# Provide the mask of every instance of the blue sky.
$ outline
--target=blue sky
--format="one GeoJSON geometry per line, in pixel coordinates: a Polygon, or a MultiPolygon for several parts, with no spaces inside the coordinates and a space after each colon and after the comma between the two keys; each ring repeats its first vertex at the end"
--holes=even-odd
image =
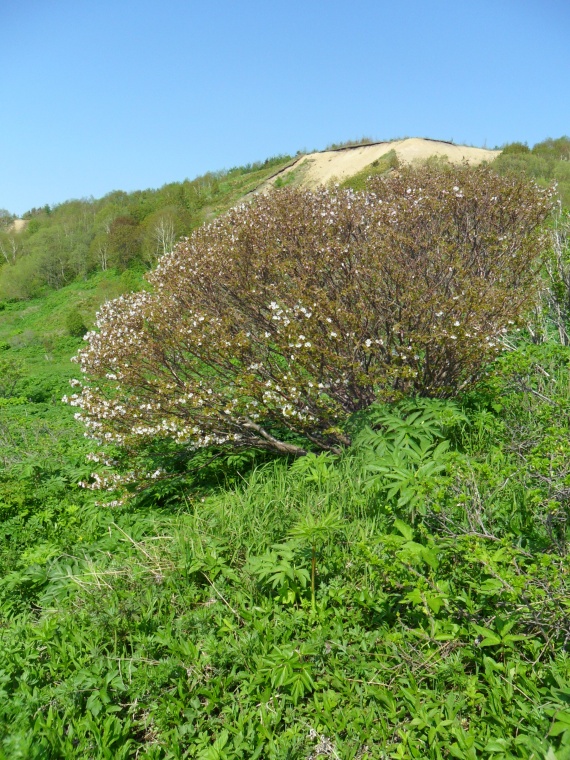
{"type": "Polygon", "coordinates": [[[533,142],[570,133],[570,4],[565,0],[410,0],[398,3],[381,0],[324,1],[168,0],[3,0],[1,16],[0,75],[0,207],[19,214],[32,207],[79,197],[99,197],[114,189],[140,189],[303,149],[321,149],[332,142],[368,136],[378,139],[423,136],[491,147],[515,140],[533,142]]]}

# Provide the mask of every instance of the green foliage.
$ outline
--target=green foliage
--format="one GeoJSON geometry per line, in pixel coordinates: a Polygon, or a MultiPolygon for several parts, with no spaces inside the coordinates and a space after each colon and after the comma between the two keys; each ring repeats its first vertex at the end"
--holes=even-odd
{"type": "Polygon", "coordinates": [[[255,469],[236,486],[195,492],[180,484],[165,509],[148,501],[106,511],[94,505],[91,492],[77,485],[97,463],[85,464],[86,443],[65,409],[31,404],[0,408],[0,451],[5,461],[0,478],[0,620],[0,747],[4,757],[48,758],[221,757],[225,758],[334,756],[352,758],[564,758],[568,745],[569,618],[570,565],[563,545],[567,446],[570,439],[570,355],[564,346],[523,344],[500,361],[486,380],[459,403],[422,399],[368,409],[352,422],[358,443],[341,457],[311,454],[293,463],[271,462],[255,469]],[[382,452],[404,450],[408,469],[419,472],[413,452],[434,452],[445,441],[445,471],[418,478],[423,497],[417,503],[388,496],[385,487],[370,487],[370,462],[382,452]]]}
{"type": "Polygon", "coordinates": [[[362,138],[354,140],[349,140],[343,141],[336,143],[332,143],[327,146],[325,150],[341,150],[347,148],[373,144],[376,142],[372,137],[363,136],[362,138]]]}
{"type": "MultiPolygon", "coordinates": [[[[545,262],[546,285],[543,314],[556,328],[560,342],[564,345],[570,345],[570,337],[568,333],[568,326],[570,322],[570,213],[560,210],[554,217],[552,228],[551,248],[548,252],[545,262]]],[[[535,329],[539,328],[544,335],[546,326],[543,319],[543,326],[535,325],[535,329]]],[[[535,340],[537,335],[535,330],[535,340]]]]}
{"type": "Polygon", "coordinates": [[[563,136],[557,139],[549,138],[534,145],[532,151],[534,154],[552,158],[556,160],[566,161],[570,160],[570,138],[566,136],[563,136]]]}
{"type": "Polygon", "coordinates": [[[24,375],[24,370],[22,364],[10,354],[2,353],[0,356],[0,398],[9,398],[14,395],[15,391],[24,375]]]}
{"type": "MultiPolygon", "coordinates": [[[[380,508],[374,490],[362,488],[367,476],[366,441],[340,458],[310,456],[293,464],[269,463],[254,471],[240,486],[199,496],[188,493],[166,512],[150,505],[102,510],[92,505],[90,494],[74,485],[84,474],[69,467],[77,444],[69,439],[67,453],[57,447],[45,462],[10,464],[1,495],[18,485],[4,532],[0,589],[2,699],[0,703],[0,745],[6,757],[54,758],[97,757],[307,757],[309,753],[350,758],[534,758],[563,757],[568,745],[568,684],[570,665],[562,646],[570,631],[566,604],[570,588],[570,566],[565,554],[529,548],[496,513],[514,511],[508,498],[530,484],[537,461],[525,449],[525,462],[508,446],[517,419],[537,445],[549,448],[554,420],[566,430],[569,421],[540,396],[568,404],[568,379],[561,373],[569,354],[539,346],[523,346],[500,365],[463,407],[447,402],[409,402],[394,409],[376,407],[367,413],[370,434],[410,447],[424,437],[462,451],[460,460],[449,459],[445,483],[425,490],[426,509],[421,514],[405,503],[398,518],[380,508]],[[446,512],[463,497],[455,492],[456,478],[470,466],[484,502],[486,534],[465,514],[446,512]],[[491,450],[502,450],[502,468],[485,466],[491,450]],[[528,383],[542,396],[517,390],[516,380],[523,372],[528,383]],[[313,545],[318,559],[313,593],[310,582],[313,545]],[[539,360],[551,379],[535,368],[539,360]]],[[[60,416],[50,418],[53,433],[60,416]]],[[[547,498],[548,487],[535,483],[547,498]]]]}
{"type": "Polygon", "coordinates": [[[537,144],[530,150],[526,144],[518,143],[512,143],[504,146],[501,154],[493,163],[493,167],[502,174],[516,173],[531,177],[544,186],[557,182],[557,189],[564,207],[570,208],[570,165],[568,160],[570,156],[570,139],[566,137],[555,139],[549,139],[537,144]]]}
{"type": "Polygon", "coordinates": [[[342,526],[341,514],[337,512],[330,512],[317,516],[312,511],[305,514],[291,529],[289,534],[293,539],[310,545],[311,549],[311,600],[313,612],[315,611],[316,601],[317,547],[334,534],[339,531],[342,526]]]}
{"type": "Polygon", "coordinates": [[[78,338],[81,337],[87,332],[87,328],[84,322],[83,317],[79,311],[76,309],[69,312],[66,319],[66,326],[69,336],[78,338]]]}
{"type": "Polygon", "coordinates": [[[123,271],[140,258],[142,247],[142,238],[137,219],[132,216],[118,216],[110,225],[108,236],[108,242],[110,250],[111,260],[119,271],[123,271]]]}
{"type": "Polygon", "coordinates": [[[48,206],[32,210],[23,216],[29,222],[21,232],[12,233],[7,225],[0,225],[0,281],[0,297],[9,300],[25,300],[36,297],[49,289],[59,289],[75,281],[91,276],[94,272],[154,265],[158,257],[171,247],[173,242],[201,224],[205,218],[217,215],[234,204],[245,194],[252,191],[282,166],[288,165],[289,156],[278,156],[262,162],[234,168],[226,172],[210,173],[192,180],[168,184],[157,190],[147,190],[130,193],[115,191],[98,200],[90,199],[68,201],[52,208],[48,206]]]}
{"type": "Polygon", "coordinates": [[[247,569],[257,578],[262,585],[266,584],[278,592],[278,596],[281,603],[290,604],[300,601],[303,589],[305,589],[310,579],[309,571],[304,567],[298,565],[299,559],[295,543],[273,544],[269,550],[262,555],[249,557],[247,569]]]}
{"type": "MultiPolygon", "coordinates": [[[[190,453],[181,445],[156,439],[130,465],[165,470],[150,489],[122,505],[101,508],[92,489],[80,486],[109,471],[59,398],[73,372],[67,361],[80,341],[67,335],[66,320],[71,309],[90,316],[98,304],[140,285],[138,270],[102,273],[26,303],[8,303],[0,315],[2,380],[15,371],[9,397],[0,398],[0,758],[33,760],[201,758],[217,759],[333,757],[355,759],[562,760],[570,756],[570,618],[567,607],[570,596],[570,350],[568,342],[566,221],[564,215],[555,221],[556,242],[546,261],[543,307],[525,330],[504,337],[509,349],[488,366],[480,381],[453,401],[412,397],[351,411],[342,430],[354,443],[339,455],[311,453],[289,462],[259,450],[229,452],[215,445],[190,453]]],[[[38,230],[59,210],[36,210],[38,230]]],[[[137,200],[141,220],[148,210],[149,199],[143,193],[137,200]]],[[[290,434],[282,439],[298,446],[307,443],[290,434]]],[[[115,193],[109,202],[120,206],[127,198],[115,193]]],[[[211,192],[226,179],[210,177],[211,192]]]]}
{"type": "Polygon", "coordinates": [[[391,150],[376,160],[369,166],[360,172],[344,181],[340,186],[344,188],[351,188],[358,191],[364,190],[370,177],[383,175],[393,170],[399,169],[399,160],[395,151],[391,150]]]}
{"type": "Polygon", "coordinates": [[[417,510],[422,511],[425,507],[425,495],[435,490],[451,463],[458,460],[449,452],[450,440],[446,436],[447,431],[469,421],[454,403],[434,400],[419,400],[414,403],[406,402],[395,410],[371,409],[368,418],[373,427],[367,427],[356,437],[355,444],[362,452],[368,477],[364,487],[375,489],[385,500],[385,508],[400,513],[404,510],[414,518],[417,510]]]}
{"type": "Polygon", "coordinates": [[[526,143],[518,142],[514,142],[503,146],[502,151],[503,156],[509,155],[526,154],[530,153],[530,149],[526,143]]]}

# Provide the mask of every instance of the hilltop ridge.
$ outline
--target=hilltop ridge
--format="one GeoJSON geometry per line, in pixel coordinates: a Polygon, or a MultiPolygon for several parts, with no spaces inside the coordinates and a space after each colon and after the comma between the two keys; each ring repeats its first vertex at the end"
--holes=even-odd
{"type": "Polygon", "coordinates": [[[275,186],[279,181],[311,188],[334,181],[342,182],[365,170],[393,151],[400,162],[410,163],[436,157],[443,158],[454,164],[466,162],[472,165],[495,160],[502,151],[459,145],[444,141],[415,137],[405,139],[342,147],[315,152],[301,156],[260,185],[255,192],[263,192],[275,186]]]}

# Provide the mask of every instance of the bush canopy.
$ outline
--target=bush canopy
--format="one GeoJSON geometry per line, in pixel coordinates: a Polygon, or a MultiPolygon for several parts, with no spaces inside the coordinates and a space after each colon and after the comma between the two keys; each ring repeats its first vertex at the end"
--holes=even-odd
{"type": "Polygon", "coordinates": [[[85,380],[70,400],[94,437],[135,451],[147,442],[165,437],[193,450],[214,445],[260,448],[296,456],[306,453],[301,437],[319,449],[336,452],[351,442],[342,425],[349,416],[378,400],[393,400],[408,394],[446,398],[473,384],[501,347],[501,336],[521,319],[536,297],[541,254],[545,247],[541,225],[553,206],[553,194],[519,177],[499,177],[488,166],[447,168],[424,166],[370,179],[365,191],[285,189],[258,196],[198,230],[163,257],[148,278],[152,289],[122,297],[103,306],[78,358],[85,380]]]}

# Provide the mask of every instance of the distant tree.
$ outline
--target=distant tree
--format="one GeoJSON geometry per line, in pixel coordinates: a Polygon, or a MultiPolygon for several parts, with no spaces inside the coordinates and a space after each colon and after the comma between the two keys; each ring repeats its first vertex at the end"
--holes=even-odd
{"type": "Polygon", "coordinates": [[[146,263],[150,266],[154,266],[160,257],[173,249],[175,242],[177,238],[174,214],[170,211],[159,211],[149,216],[145,222],[145,237],[143,247],[143,257],[146,263]]]}
{"type": "Polygon", "coordinates": [[[557,183],[557,191],[565,208],[570,208],[570,138],[564,137],[555,139],[549,139],[537,144],[530,151],[525,144],[515,143],[505,146],[503,151],[493,163],[493,167],[497,172],[505,174],[518,173],[527,177],[531,177],[544,186],[551,185],[553,181],[557,183]]]}
{"type": "Polygon", "coordinates": [[[10,212],[5,209],[0,209],[0,230],[4,229],[5,230],[12,224],[14,217],[10,212]]]}
{"type": "Polygon", "coordinates": [[[21,250],[21,242],[16,235],[2,230],[0,230],[0,255],[6,264],[14,264],[21,250]]]}
{"type": "Polygon", "coordinates": [[[77,309],[74,309],[68,313],[66,320],[66,327],[70,336],[75,337],[82,337],[86,334],[88,330],[84,322],[83,317],[77,309]]]}
{"type": "Polygon", "coordinates": [[[109,245],[112,264],[121,270],[126,268],[134,261],[140,257],[142,248],[142,231],[135,219],[129,216],[119,216],[111,223],[109,233],[109,245]]]}
{"type": "Polygon", "coordinates": [[[90,256],[95,265],[95,267],[105,271],[109,268],[110,258],[110,244],[108,232],[103,232],[96,235],[93,239],[90,246],[90,256]]]}
{"type": "Polygon", "coordinates": [[[502,149],[502,155],[519,154],[526,154],[530,153],[530,149],[526,143],[517,142],[513,142],[505,145],[502,149]]]}
{"type": "Polygon", "coordinates": [[[40,263],[38,259],[38,254],[27,255],[17,259],[15,263],[4,267],[0,269],[0,298],[8,300],[24,300],[38,295],[44,283],[40,274],[40,263]]]}
{"type": "Polygon", "coordinates": [[[561,137],[556,139],[550,138],[534,145],[532,152],[537,155],[555,160],[559,160],[570,161],[570,138],[566,136],[561,137]]]}
{"type": "Polygon", "coordinates": [[[157,256],[163,255],[171,251],[174,245],[176,237],[174,221],[171,215],[163,214],[157,222],[153,229],[153,236],[156,244],[155,248],[157,256]]]}
{"type": "Polygon", "coordinates": [[[447,398],[473,383],[500,349],[502,334],[519,320],[535,299],[543,241],[540,226],[552,207],[552,193],[518,178],[500,178],[489,168],[443,168],[404,169],[391,176],[372,179],[366,192],[284,190],[258,197],[199,230],[163,257],[149,278],[154,291],[131,294],[104,305],[79,359],[87,383],[71,400],[94,436],[134,451],[158,438],[170,439],[191,450],[212,445],[249,446],[298,455],[306,452],[303,444],[290,438],[301,435],[318,449],[336,451],[350,441],[342,426],[347,417],[378,399],[397,399],[405,393],[447,398]]]}
{"type": "Polygon", "coordinates": [[[172,250],[178,238],[189,231],[191,224],[191,216],[184,210],[173,206],[169,206],[153,213],[145,221],[145,234],[143,246],[143,257],[148,266],[154,266],[159,258],[172,250]]]}
{"type": "Polygon", "coordinates": [[[0,355],[0,398],[9,398],[14,395],[19,382],[24,376],[23,366],[18,360],[6,355],[5,350],[0,355]]]}
{"type": "Polygon", "coordinates": [[[5,263],[11,264],[15,263],[17,257],[21,249],[21,242],[11,228],[14,220],[14,216],[4,209],[0,209],[0,266],[3,258],[5,263]]]}

